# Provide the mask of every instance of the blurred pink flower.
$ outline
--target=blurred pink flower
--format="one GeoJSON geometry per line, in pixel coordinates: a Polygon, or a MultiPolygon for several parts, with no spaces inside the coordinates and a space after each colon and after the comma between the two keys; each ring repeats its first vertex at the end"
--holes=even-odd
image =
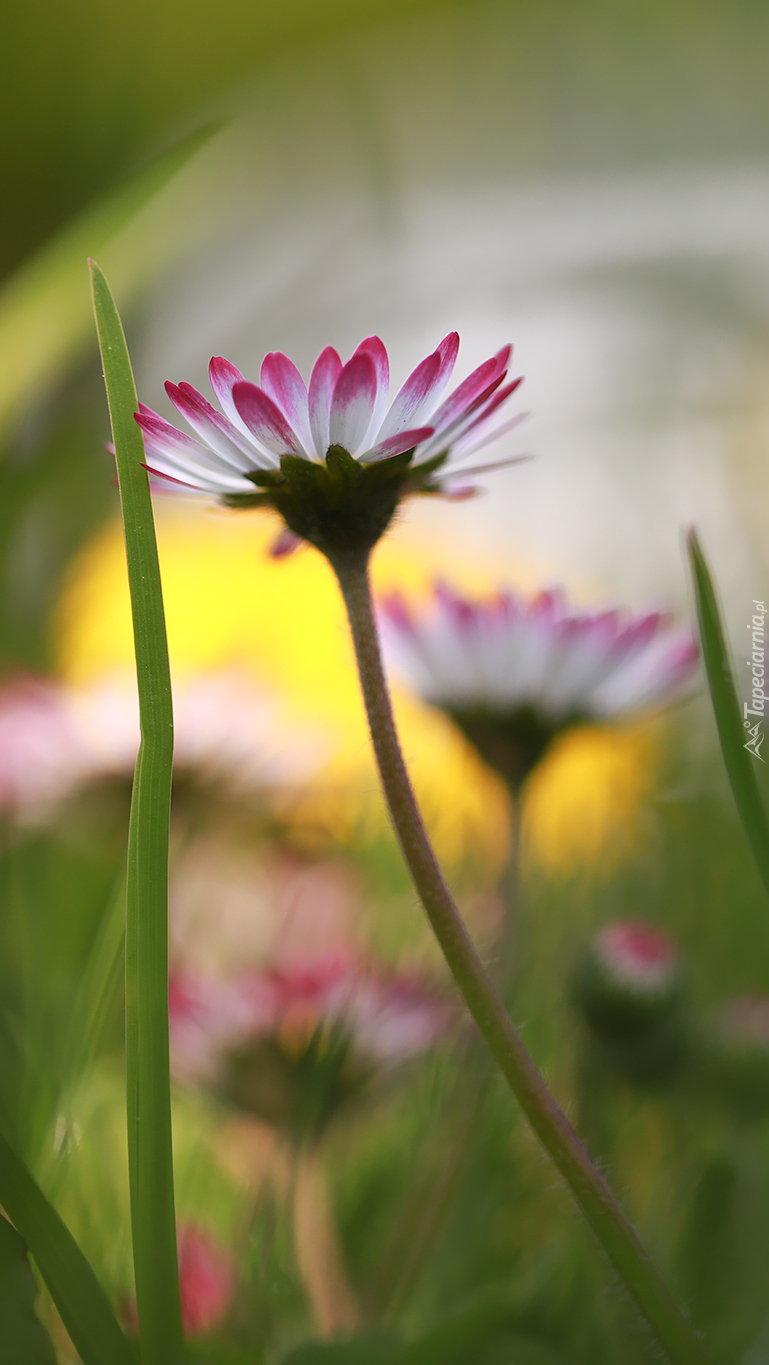
{"type": "Polygon", "coordinates": [[[617,609],[576,614],[559,591],[544,592],[530,600],[509,591],[471,602],[443,585],[437,586],[430,606],[420,612],[412,611],[399,593],[383,598],[380,614],[386,657],[395,670],[402,673],[424,700],[447,711],[487,761],[515,787],[521,783],[558,732],[578,722],[615,719],[672,700],[691,683],[697,660],[697,646],[690,630],[675,626],[657,611],[634,617],[617,609]]]}
{"type": "Polygon", "coordinates": [[[456,470],[454,465],[510,428],[516,418],[490,431],[491,419],[521,381],[505,382],[511,347],[505,347],[479,367],[443,400],[459,349],[458,333],[451,333],[414,370],[389,406],[389,363],[386,348],[376,335],[365,339],[345,365],[333,347],[325,347],[314,366],[308,388],[292,361],[280,352],[269,353],[263,361],[259,386],[246,380],[232,364],[219,356],[210,360],[210,379],[220,412],[189,384],[166,384],[167,395],[199,439],[184,434],[143,404],[135,417],[143,431],[149,472],[170,481],[213,495],[232,497],[255,494],[254,472],[279,470],[283,454],[323,463],[330,447],[340,447],[363,464],[374,464],[413,449],[414,455],[409,467],[415,471],[442,456],[441,467],[425,471],[430,491],[465,494],[470,490],[456,486],[456,478],[481,474],[496,464],[456,470]]]}
{"type": "Polygon", "coordinates": [[[382,621],[389,655],[427,701],[446,707],[482,706],[501,711],[529,705],[556,723],[572,716],[610,718],[670,699],[691,679],[699,651],[690,629],[675,627],[657,611],[634,617],[617,609],[588,613],[574,613],[561,591],[543,592],[529,601],[509,591],[471,602],[442,585],[436,587],[432,606],[417,616],[398,593],[382,601],[382,621]]]}
{"type": "Polygon", "coordinates": [[[268,1037],[279,1038],[300,1050],[319,1027],[330,1026],[348,1038],[355,1054],[376,1067],[390,1067],[426,1050],[448,1029],[452,1011],[417,976],[370,970],[341,954],[308,961],[295,960],[261,971],[245,972],[230,978],[178,975],[171,978],[169,1000],[173,1073],[183,1082],[215,1086],[228,1053],[240,1050],[268,1037]]]}
{"type": "Polygon", "coordinates": [[[88,751],[68,709],[65,694],[53,682],[27,675],[9,678],[0,689],[0,808],[27,816],[44,813],[48,806],[67,791],[88,766],[88,751]]]}
{"type": "MultiPolygon", "coordinates": [[[[139,742],[138,703],[134,679],[120,675],[82,689],[69,689],[46,680],[29,677],[13,679],[0,690],[0,806],[34,817],[80,783],[112,777],[131,777],[139,742]]],[[[307,779],[325,759],[325,743],[317,730],[281,723],[277,701],[261,692],[247,675],[234,669],[187,679],[175,688],[175,772],[193,775],[199,783],[221,783],[234,797],[307,779]]]]}
{"type": "MultiPolygon", "coordinates": [[[[174,686],[174,769],[195,774],[200,781],[223,782],[238,793],[308,777],[326,754],[318,732],[279,724],[279,708],[274,698],[261,691],[245,673],[232,669],[188,678],[174,686]]],[[[133,678],[117,676],[81,692],[69,692],[67,702],[92,759],[93,775],[132,772],[139,741],[138,702],[133,678]]]]}

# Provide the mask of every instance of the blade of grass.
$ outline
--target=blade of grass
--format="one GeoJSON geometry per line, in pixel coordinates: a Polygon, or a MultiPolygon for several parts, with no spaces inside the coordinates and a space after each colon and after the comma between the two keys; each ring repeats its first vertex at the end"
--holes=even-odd
{"type": "Polygon", "coordinates": [[[760,793],[754,768],[755,761],[745,748],[746,736],[714,584],[695,530],[693,527],[686,537],[694,584],[702,650],[723,758],[739,815],[765,889],[769,892],[769,823],[760,793]]]}
{"type": "Polygon", "coordinates": [[[56,1356],[52,1342],[35,1311],[37,1285],[28,1261],[26,1244],[6,1218],[0,1215],[0,1319],[3,1323],[3,1346],[8,1358],[18,1365],[56,1365],[56,1356]]]}
{"type": "Polygon", "coordinates": [[[153,515],[141,435],[133,415],[138,406],[131,366],[121,322],[104,274],[90,261],[94,306],[118,468],[132,611],[140,708],[141,742],[136,766],[130,819],[126,895],[126,1030],[129,1169],[136,1294],[143,1365],[171,1365],[181,1355],[182,1341],[174,1207],[168,1029],[168,853],[173,744],[171,688],[162,594],[153,515]]]}
{"type": "MultiPolygon", "coordinates": [[[[88,251],[103,253],[138,214],[173,178],[221,126],[214,123],[190,135],[80,214],[20,267],[0,289],[0,433],[33,395],[37,397],[41,385],[54,381],[64,367],[88,340],[90,322],[88,304],[82,289],[82,261],[88,251]]],[[[157,265],[157,253],[144,253],[152,269],[157,265]]]]}
{"type": "Polygon", "coordinates": [[[76,1349],[85,1365],[137,1365],[134,1350],[123,1333],[103,1290],[79,1246],[24,1164],[0,1132],[0,1202],[28,1247],[76,1349]]]}

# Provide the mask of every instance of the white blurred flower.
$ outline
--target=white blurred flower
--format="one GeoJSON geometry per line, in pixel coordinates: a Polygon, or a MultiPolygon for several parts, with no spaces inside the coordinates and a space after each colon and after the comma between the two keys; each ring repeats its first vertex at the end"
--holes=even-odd
{"type": "MultiPolygon", "coordinates": [[[[44,817],[63,796],[82,784],[112,777],[130,779],[139,743],[138,699],[134,680],[127,675],[117,675],[85,689],[66,688],[44,679],[25,677],[10,680],[0,691],[0,807],[12,810],[21,821],[44,817]]],[[[257,689],[245,673],[232,670],[192,678],[175,688],[175,774],[193,776],[200,784],[221,785],[235,798],[308,779],[325,759],[325,747],[320,731],[283,722],[278,701],[257,689]]]]}
{"type": "Polygon", "coordinates": [[[673,700],[691,682],[697,659],[697,645],[689,629],[674,626],[657,611],[634,617],[615,609],[577,614],[559,591],[544,592],[529,601],[508,591],[477,601],[466,600],[445,586],[438,586],[431,605],[419,614],[411,610],[401,596],[394,593],[382,601],[381,619],[386,653],[393,666],[403,674],[426,701],[447,711],[493,767],[515,785],[527,775],[557,732],[579,721],[617,719],[673,700]]]}
{"type": "MultiPolygon", "coordinates": [[[[307,778],[326,757],[319,732],[281,724],[278,703],[255,686],[245,673],[233,670],[195,676],[174,687],[174,763],[176,773],[194,774],[199,781],[221,782],[236,794],[307,778]]],[[[132,772],[139,741],[138,699],[133,678],[117,675],[82,691],[67,694],[68,705],[91,758],[93,776],[132,772]]]]}
{"type": "Polygon", "coordinates": [[[32,818],[45,813],[55,801],[67,791],[87,767],[89,759],[87,748],[66,704],[66,695],[54,683],[24,674],[7,680],[0,690],[0,809],[12,812],[22,818],[32,818]]]}

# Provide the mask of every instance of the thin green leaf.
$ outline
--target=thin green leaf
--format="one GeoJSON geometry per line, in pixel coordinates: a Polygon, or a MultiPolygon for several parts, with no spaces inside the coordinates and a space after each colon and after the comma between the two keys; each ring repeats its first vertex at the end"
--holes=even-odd
{"type": "Polygon", "coordinates": [[[129,1167],[135,1279],[143,1365],[171,1365],[182,1354],[182,1333],[177,1261],[172,1152],[168,1023],[168,853],[173,744],[171,687],[162,593],[151,499],[140,430],[134,419],[137,401],[130,360],[120,319],[104,275],[91,261],[93,298],[114,440],[123,517],[134,634],[140,710],[141,741],[134,782],[130,824],[126,894],[126,1047],[129,1167]]]}
{"type": "Polygon", "coordinates": [[[134,1350],[126,1338],[94,1273],[73,1237],[24,1164],[0,1133],[0,1202],[29,1249],[59,1313],[84,1365],[136,1365],[134,1350]]]}
{"type": "Polygon", "coordinates": [[[0,1346],[0,1362],[4,1359],[17,1365],[56,1365],[56,1357],[52,1342],[35,1311],[37,1285],[28,1262],[26,1245],[18,1233],[6,1219],[0,1215],[0,1321],[2,1325],[2,1342],[0,1346]]]}
{"type": "Polygon", "coordinates": [[[691,529],[687,538],[696,598],[702,650],[723,758],[740,818],[765,888],[769,893],[769,823],[760,793],[754,767],[756,760],[746,748],[746,725],[739,704],[724,631],[713,581],[695,530],[691,529]]]}
{"type": "MultiPolygon", "coordinates": [[[[74,354],[88,341],[90,322],[88,303],[83,290],[83,260],[88,252],[102,254],[154,196],[164,188],[220,126],[213,124],[191,135],[69,223],[58,234],[13,274],[0,290],[0,429],[4,429],[29,400],[38,394],[40,387],[55,380],[74,354]]],[[[130,275],[145,274],[157,267],[157,252],[143,251],[138,262],[130,251],[130,275]]]]}

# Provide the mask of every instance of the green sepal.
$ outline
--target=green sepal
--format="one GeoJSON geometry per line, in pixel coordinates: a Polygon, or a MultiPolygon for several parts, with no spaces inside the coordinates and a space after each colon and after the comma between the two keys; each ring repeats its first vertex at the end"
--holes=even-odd
{"type": "Polygon", "coordinates": [[[275,470],[259,469],[254,469],[246,473],[245,477],[257,486],[268,489],[282,485],[285,481],[284,475],[280,472],[275,470]]]}
{"type": "Polygon", "coordinates": [[[274,506],[273,495],[268,492],[250,494],[239,494],[235,493],[222,495],[221,499],[222,505],[231,508],[244,510],[256,507],[269,507],[274,506]]]}
{"type": "Polygon", "coordinates": [[[341,447],[331,446],[324,462],[313,462],[294,455],[286,455],[281,458],[282,483],[272,489],[269,495],[271,505],[281,514],[289,529],[297,536],[313,545],[333,561],[340,556],[368,553],[381,537],[392,519],[408,481],[407,463],[414,452],[372,465],[362,464],[341,447]]]}
{"type": "Polygon", "coordinates": [[[366,477],[366,468],[344,448],[338,445],[331,445],[328,449],[326,456],[326,466],[332,477],[336,475],[339,479],[348,480],[355,485],[360,485],[366,477]]]}
{"type": "MultiPolygon", "coordinates": [[[[449,451],[446,450],[426,461],[420,463],[413,472],[415,481],[423,479],[428,480],[430,475],[438,471],[445,463],[448,457],[449,451]]],[[[413,451],[409,453],[413,458],[413,451]]]]}
{"type": "Polygon", "coordinates": [[[325,467],[319,463],[291,454],[281,455],[281,472],[282,478],[281,487],[288,487],[292,484],[299,484],[305,487],[318,485],[322,482],[325,471],[325,467]]]}

